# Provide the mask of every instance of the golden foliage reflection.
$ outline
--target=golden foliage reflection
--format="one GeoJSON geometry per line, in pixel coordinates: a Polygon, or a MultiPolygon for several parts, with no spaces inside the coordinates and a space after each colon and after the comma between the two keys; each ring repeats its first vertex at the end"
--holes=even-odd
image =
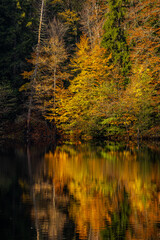
{"type": "Polygon", "coordinates": [[[76,224],[76,231],[79,235],[79,239],[86,239],[90,236],[93,240],[96,235],[99,239],[101,238],[100,231],[105,232],[106,224],[111,227],[115,220],[114,214],[122,214],[120,209],[128,208],[128,210],[123,212],[127,215],[124,217],[126,224],[125,234],[128,239],[149,239],[154,236],[159,236],[154,223],[160,221],[160,192],[158,184],[160,179],[159,168],[159,164],[147,161],[147,153],[139,152],[139,154],[133,149],[123,151],[105,150],[100,148],[97,152],[83,145],[80,150],[69,146],[64,146],[60,148],[57,148],[54,154],[50,152],[45,155],[45,160],[48,167],[48,174],[50,178],[52,178],[55,188],[55,194],[58,195],[64,194],[64,189],[70,197],[72,202],[69,207],[69,214],[76,224]],[[127,192],[127,204],[126,206],[124,192],[127,192]],[[139,162],[138,157],[143,160],[139,162]]]}

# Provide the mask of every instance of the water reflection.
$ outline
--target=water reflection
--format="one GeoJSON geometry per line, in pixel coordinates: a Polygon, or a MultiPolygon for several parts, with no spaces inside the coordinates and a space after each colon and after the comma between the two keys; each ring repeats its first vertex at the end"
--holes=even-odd
{"type": "Polygon", "coordinates": [[[134,148],[127,149],[122,151],[118,150],[114,150],[114,146],[108,146],[105,148],[93,148],[86,146],[75,148],[68,146],[59,147],[54,153],[50,152],[45,155],[45,160],[48,170],[48,175],[53,181],[55,188],[55,192],[57,196],[62,195],[65,191],[70,200],[70,204],[67,209],[70,217],[74,221],[76,228],[76,232],[80,239],[151,239],[155,239],[159,238],[159,233],[158,225],[160,218],[159,199],[160,193],[159,184],[160,176],[159,171],[158,152],[157,155],[144,148],[138,150],[134,148]]]}
{"type": "Polygon", "coordinates": [[[5,144],[0,147],[0,238],[6,240],[22,239],[26,240],[31,239],[35,239],[35,235],[36,235],[34,226],[30,219],[30,213],[31,203],[26,204],[28,205],[23,204],[22,199],[24,192],[21,186],[21,183],[25,184],[27,189],[28,183],[27,185],[27,180],[28,170],[26,173],[27,165],[26,158],[23,147],[19,146],[18,147],[8,146],[5,144]]]}
{"type": "MultiPolygon", "coordinates": [[[[98,147],[89,145],[75,146],[69,146],[65,145],[60,147],[45,148],[39,147],[14,150],[16,166],[11,160],[9,156],[5,167],[2,159],[1,164],[0,179],[0,199],[2,203],[8,198],[7,194],[11,194],[11,188],[14,188],[19,197],[14,200],[17,205],[24,206],[22,211],[24,218],[20,225],[21,231],[25,231],[23,225],[28,221],[27,233],[30,237],[20,237],[23,239],[90,239],[128,239],[126,240],[135,239],[160,239],[160,165],[159,161],[160,151],[158,147],[154,148],[129,146],[131,147],[109,143],[102,147],[98,147]]],[[[9,208],[10,201],[6,200],[6,205],[4,209],[9,208]]],[[[19,239],[15,234],[15,238],[7,238],[3,235],[3,239],[19,239]]],[[[2,224],[5,225],[5,218],[3,213],[2,220],[2,224]]],[[[15,227],[19,222],[15,224],[16,219],[11,220],[15,227]]],[[[17,208],[12,204],[12,212],[17,208]]],[[[6,209],[6,218],[10,217],[6,209]]],[[[0,215],[5,211],[1,209],[0,215]]]]}

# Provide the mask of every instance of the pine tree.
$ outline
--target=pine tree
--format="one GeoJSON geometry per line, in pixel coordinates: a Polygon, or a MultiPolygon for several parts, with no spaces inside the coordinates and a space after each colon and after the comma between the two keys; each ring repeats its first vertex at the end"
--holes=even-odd
{"type": "Polygon", "coordinates": [[[109,53],[112,53],[112,62],[119,67],[119,71],[122,76],[126,76],[129,70],[130,65],[129,54],[129,48],[126,41],[126,33],[123,25],[125,17],[126,10],[128,2],[128,0],[109,0],[108,3],[108,12],[106,15],[106,20],[104,24],[104,32],[102,42],[102,46],[106,48],[109,53]]]}

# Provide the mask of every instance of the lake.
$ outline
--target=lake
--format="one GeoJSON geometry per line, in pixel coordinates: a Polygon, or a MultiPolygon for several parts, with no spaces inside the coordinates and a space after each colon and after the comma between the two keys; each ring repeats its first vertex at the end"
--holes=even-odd
{"type": "Polygon", "coordinates": [[[143,144],[139,145],[131,143],[127,145],[120,143],[107,142],[101,146],[91,144],[71,145],[53,146],[55,145],[45,146],[40,145],[34,146],[26,146],[18,144],[1,144],[0,151],[0,238],[4,240],[41,240],[39,239],[47,240],[74,239],[103,240],[124,239],[131,240],[142,239],[149,240],[160,239],[160,148],[159,144],[143,144]]]}

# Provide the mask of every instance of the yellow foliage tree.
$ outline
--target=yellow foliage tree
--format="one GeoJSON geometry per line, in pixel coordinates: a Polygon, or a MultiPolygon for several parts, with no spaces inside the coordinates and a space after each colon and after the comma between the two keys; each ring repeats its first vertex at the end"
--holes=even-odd
{"type": "Polygon", "coordinates": [[[86,36],[82,36],[80,41],[77,45],[77,51],[75,57],[72,59],[71,64],[73,75],[73,79],[72,79],[68,90],[67,97],[62,97],[61,102],[61,107],[62,108],[58,109],[57,116],[60,115],[57,119],[63,128],[71,133],[73,132],[79,134],[84,130],[85,124],[92,125],[92,120],[94,124],[94,115],[96,116],[94,109],[97,103],[97,99],[101,98],[102,88],[110,81],[109,76],[110,70],[113,66],[108,67],[108,62],[111,57],[105,58],[105,50],[98,45],[100,44],[95,44],[93,48],[91,49],[88,38],[86,36]]]}
{"type": "Polygon", "coordinates": [[[134,70],[134,74],[131,80],[131,82],[128,86],[127,90],[123,93],[121,100],[120,98],[119,107],[120,105],[119,112],[119,124],[121,124],[125,126],[126,130],[130,132],[130,134],[138,130],[142,131],[150,127],[151,121],[151,114],[152,114],[154,110],[153,105],[154,107],[154,102],[152,98],[154,94],[154,87],[152,83],[152,79],[150,75],[150,69],[144,70],[143,65],[138,67],[134,70]]]}

